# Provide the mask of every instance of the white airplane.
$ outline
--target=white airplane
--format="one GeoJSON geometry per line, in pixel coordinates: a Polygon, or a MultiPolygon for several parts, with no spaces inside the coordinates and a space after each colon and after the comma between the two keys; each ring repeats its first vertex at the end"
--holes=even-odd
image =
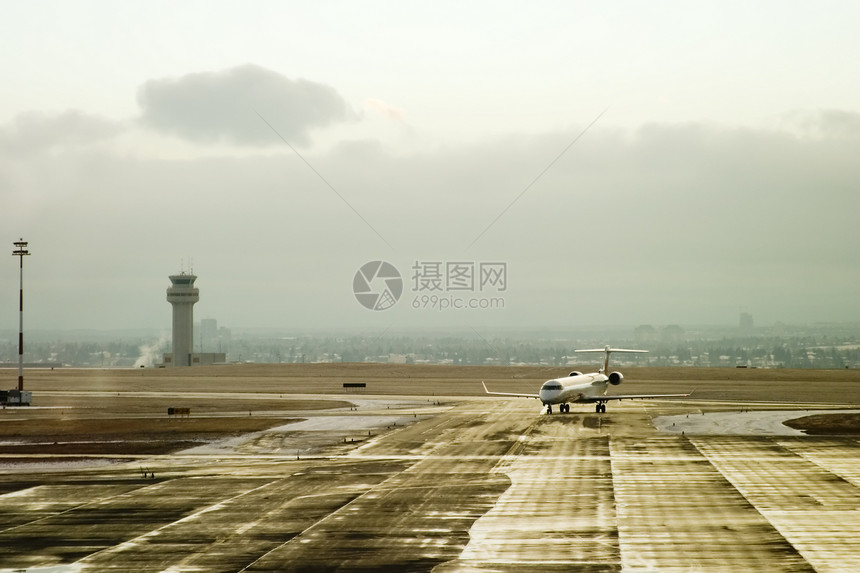
{"type": "Polygon", "coordinates": [[[547,414],[552,414],[552,404],[558,404],[561,413],[566,413],[570,411],[569,403],[596,403],[596,413],[605,413],[606,409],[605,403],[612,400],[686,397],[690,394],[628,395],[606,395],[609,385],[619,385],[623,380],[623,375],[615,370],[607,375],[609,364],[609,357],[612,352],[643,353],[648,351],[613,348],[606,346],[602,349],[595,349],[575,350],[575,352],[605,352],[604,366],[598,372],[585,374],[575,371],[564,377],[549,380],[543,383],[538,394],[514,393],[490,392],[483,381],[484,390],[488,394],[505,396],[526,397],[539,399],[546,408],[547,414]]]}

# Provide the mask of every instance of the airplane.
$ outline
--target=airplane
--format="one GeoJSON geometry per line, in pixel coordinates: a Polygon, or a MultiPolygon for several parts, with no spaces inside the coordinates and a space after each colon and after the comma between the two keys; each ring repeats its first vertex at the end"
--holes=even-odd
{"type": "Polygon", "coordinates": [[[575,352],[600,352],[605,353],[603,368],[597,372],[584,374],[577,371],[570,372],[569,376],[552,379],[543,383],[538,394],[492,392],[487,389],[486,384],[482,381],[486,394],[506,396],[523,397],[540,399],[542,404],[546,406],[546,414],[552,414],[552,404],[558,404],[560,413],[568,413],[570,409],[570,403],[596,403],[596,413],[606,413],[606,402],[613,400],[687,397],[691,394],[625,395],[607,395],[606,392],[610,384],[614,386],[622,383],[623,376],[618,370],[607,374],[610,354],[614,352],[635,353],[644,353],[648,351],[613,348],[607,345],[602,349],[591,349],[575,350],[575,352]]]}

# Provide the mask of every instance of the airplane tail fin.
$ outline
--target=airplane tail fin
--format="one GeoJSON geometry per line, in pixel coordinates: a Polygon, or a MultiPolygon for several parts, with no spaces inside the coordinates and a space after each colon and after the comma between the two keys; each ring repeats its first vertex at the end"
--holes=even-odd
{"type": "Polygon", "coordinates": [[[582,353],[589,352],[601,352],[605,353],[603,369],[599,372],[605,373],[608,371],[610,354],[614,352],[633,353],[647,353],[647,350],[640,350],[616,348],[612,348],[608,345],[601,349],[586,349],[574,350],[574,352],[582,353]]]}

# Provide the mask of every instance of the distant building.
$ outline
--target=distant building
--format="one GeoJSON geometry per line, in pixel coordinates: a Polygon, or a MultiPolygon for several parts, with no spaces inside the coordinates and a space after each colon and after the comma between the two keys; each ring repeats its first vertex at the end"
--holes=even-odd
{"type": "Polygon", "coordinates": [[[657,330],[651,325],[647,324],[638,326],[634,331],[634,338],[638,344],[654,343],[658,341],[659,337],[657,330]]]}
{"type": "Polygon", "coordinates": [[[678,325],[668,325],[663,328],[661,334],[662,343],[675,344],[685,341],[685,331],[678,325]]]}
{"type": "Polygon", "coordinates": [[[208,318],[200,320],[199,349],[202,352],[212,351],[216,349],[215,345],[217,344],[218,328],[216,319],[208,318]]]}
{"type": "Polygon", "coordinates": [[[408,364],[408,358],[406,354],[392,354],[394,353],[388,355],[387,362],[391,364],[408,364]]]}
{"type": "Polygon", "coordinates": [[[200,321],[199,325],[198,350],[201,352],[228,352],[231,339],[231,333],[230,329],[223,327],[219,327],[216,319],[208,318],[200,321]]]}
{"type": "Polygon", "coordinates": [[[754,324],[753,317],[751,314],[744,312],[740,313],[739,326],[740,330],[747,332],[754,330],[754,324]]]}
{"type": "MultiPolygon", "coordinates": [[[[226,363],[226,353],[211,352],[213,353],[192,353],[190,356],[190,366],[200,366],[226,363]]],[[[163,362],[166,367],[176,366],[172,363],[173,359],[172,354],[163,354],[163,362]]]]}

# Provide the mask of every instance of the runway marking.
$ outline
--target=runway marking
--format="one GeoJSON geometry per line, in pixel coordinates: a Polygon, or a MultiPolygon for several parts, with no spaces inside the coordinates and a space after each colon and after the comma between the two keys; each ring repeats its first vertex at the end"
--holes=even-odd
{"type": "MultiPolygon", "coordinates": [[[[122,492],[112,495],[72,506],[64,510],[53,512],[36,519],[7,528],[0,531],[3,534],[50,519],[91,506],[95,506],[110,501],[134,494],[146,489],[157,487],[160,484],[149,484],[142,487],[125,487],[122,492]]],[[[24,497],[43,489],[55,489],[59,486],[45,485],[40,485],[0,496],[0,499],[17,498],[24,497]]],[[[23,503],[21,500],[16,499],[15,504],[19,506],[23,503]]]]}
{"type": "Polygon", "coordinates": [[[237,571],[237,573],[243,573],[277,551],[292,543],[302,543],[307,542],[306,538],[308,533],[327,521],[338,518],[336,517],[345,512],[359,500],[371,494],[384,486],[407,469],[400,472],[396,471],[386,479],[372,486],[345,504],[324,516],[305,528],[296,535],[287,541],[278,545],[267,551],[245,566],[237,571]]]}
{"type": "MultiPolygon", "coordinates": [[[[403,563],[402,559],[439,563],[442,557],[452,559],[461,549],[460,535],[454,535],[464,523],[470,524],[489,507],[488,497],[496,498],[499,480],[484,479],[499,456],[480,456],[481,467],[469,467],[472,456],[394,455],[373,456],[371,461],[382,460],[390,462],[409,461],[414,462],[393,472],[382,481],[364,490],[353,499],[309,525],[291,539],[271,549],[243,568],[239,572],[260,568],[272,569],[297,559],[320,559],[310,548],[327,548],[327,563],[351,563],[354,558],[349,552],[352,547],[364,552],[372,551],[373,559],[381,563],[403,563]],[[454,511],[443,511],[452,504],[439,503],[440,496],[448,499],[453,495],[465,495],[459,505],[451,506],[454,511]],[[380,522],[368,522],[364,515],[371,519],[374,511],[387,511],[395,512],[380,522]],[[450,476],[453,481],[450,485],[435,478],[436,472],[450,476]],[[460,464],[453,473],[449,460],[460,464]],[[463,489],[471,491],[471,495],[463,494],[463,489]]],[[[436,441],[428,442],[435,451],[468,447],[473,443],[444,440],[444,430],[440,430],[436,441]]],[[[421,427],[401,429],[420,436],[421,427]]],[[[471,415],[456,421],[460,426],[473,420],[471,415]]],[[[354,456],[344,456],[341,460],[355,462],[354,456]]],[[[386,434],[388,438],[401,434],[397,432],[386,434]]],[[[367,456],[356,456],[363,462],[367,456]]]]}
{"type": "Polygon", "coordinates": [[[221,509],[228,504],[236,500],[253,493],[271,486],[279,480],[273,480],[256,487],[242,492],[229,498],[218,501],[180,519],[166,524],[129,540],[93,553],[79,560],[76,564],[84,565],[88,562],[105,555],[112,553],[118,553],[137,546],[142,542],[157,536],[169,529],[189,522],[197,519],[204,514],[221,509]]]}
{"type": "MultiPolygon", "coordinates": [[[[801,444],[805,445],[807,441],[800,442],[780,441],[779,444],[820,467],[824,470],[834,474],[850,482],[860,489],[860,466],[854,453],[860,445],[860,440],[852,439],[846,439],[841,447],[835,445],[819,448],[797,447],[801,444]]],[[[827,440],[828,444],[833,440],[827,440]]]]}
{"type": "MultiPolygon", "coordinates": [[[[860,536],[860,488],[823,467],[772,440],[761,439],[743,441],[691,440],[703,454],[796,549],[818,572],[860,571],[860,553],[857,549],[860,536]]],[[[832,447],[833,440],[821,440],[823,448],[832,447]]],[[[815,446],[805,441],[804,448],[814,451],[815,446]]],[[[850,457],[856,462],[856,454],[853,450],[850,457]]]]}
{"type": "Polygon", "coordinates": [[[521,434],[504,455],[498,457],[498,461],[489,473],[499,473],[508,474],[508,470],[523,454],[527,443],[537,424],[540,419],[536,419],[523,430],[521,434]]]}
{"type": "Polygon", "coordinates": [[[771,572],[808,570],[808,565],[789,544],[704,455],[666,456],[669,451],[689,451],[693,448],[684,438],[669,436],[655,436],[640,441],[612,439],[612,473],[623,568],[649,567],[659,571],[672,570],[711,572],[761,570],[771,572]]]}

